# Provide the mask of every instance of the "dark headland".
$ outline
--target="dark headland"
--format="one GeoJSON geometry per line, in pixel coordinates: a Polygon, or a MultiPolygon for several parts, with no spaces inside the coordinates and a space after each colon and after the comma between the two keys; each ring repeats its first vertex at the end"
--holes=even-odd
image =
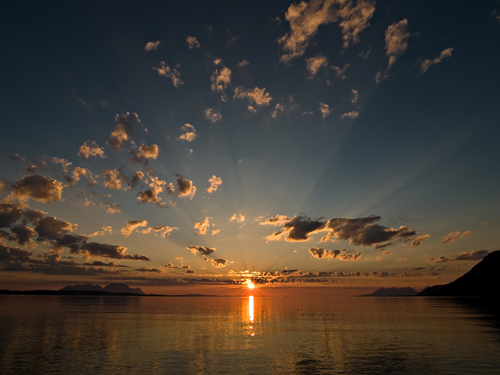
{"type": "Polygon", "coordinates": [[[432,286],[421,291],[417,296],[463,296],[486,297],[500,297],[500,249],[490,253],[477,264],[468,272],[449,284],[432,286]]]}

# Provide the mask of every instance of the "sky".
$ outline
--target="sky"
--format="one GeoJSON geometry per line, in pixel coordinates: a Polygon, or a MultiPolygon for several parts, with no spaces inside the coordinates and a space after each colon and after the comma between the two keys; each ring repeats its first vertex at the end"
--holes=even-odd
{"type": "Polygon", "coordinates": [[[262,291],[319,289],[333,293],[383,287],[422,287],[450,282],[470,269],[488,253],[499,249],[500,199],[499,111],[500,1],[432,1],[312,0],[308,1],[108,1],[104,2],[28,1],[5,4],[1,16],[1,86],[2,130],[0,154],[0,289],[57,289],[68,284],[125,282],[151,293],[240,293],[251,281],[262,291]]]}

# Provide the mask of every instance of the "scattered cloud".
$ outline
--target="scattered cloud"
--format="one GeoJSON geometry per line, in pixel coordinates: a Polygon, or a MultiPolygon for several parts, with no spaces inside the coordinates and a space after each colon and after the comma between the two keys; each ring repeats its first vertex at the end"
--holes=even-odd
{"type": "Polygon", "coordinates": [[[133,130],[141,121],[136,113],[132,113],[127,112],[126,114],[116,115],[115,118],[115,127],[107,143],[108,146],[114,149],[119,150],[123,149],[126,141],[130,138],[133,138],[134,134],[133,130]]]}
{"type": "Polygon", "coordinates": [[[308,249],[313,258],[320,259],[327,259],[329,260],[334,259],[338,259],[342,261],[346,261],[350,260],[355,261],[359,260],[363,256],[359,251],[357,254],[349,253],[346,249],[342,250],[334,249],[336,250],[331,250],[315,247],[308,249]]]}
{"type": "Polygon", "coordinates": [[[184,178],[181,174],[176,174],[177,178],[178,177],[175,183],[170,183],[168,186],[168,193],[175,193],[179,197],[188,197],[191,199],[195,196],[196,188],[191,180],[184,178]]]}
{"type": "Polygon", "coordinates": [[[249,65],[250,64],[248,60],[245,59],[241,61],[238,63],[239,68],[240,67],[245,67],[249,65]]]}
{"type": "Polygon", "coordinates": [[[425,234],[415,237],[416,238],[412,241],[411,246],[413,247],[417,247],[421,246],[422,242],[430,237],[430,235],[429,234],[425,234]]]}
{"type": "Polygon", "coordinates": [[[160,62],[159,66],[151,68],[155,71],[157,71],[159,76],[162,76],[171,80],[173,85],[177,88],[185,83],[180,79],[180,72],[178,71],[179,65],[175,65],[177,66],[172,68],[168,65],[166,65],[165,61],[160,61],[160,62]]]}
{"type": "Polygon", "coordinates": [[[24,162],[26,159],[21,156],[17,153],[9,155],[9,158],[14,161],[20,161],[24,162]]]}
{"type": "Polygon", "coordinates": [[[55,164],[60,164],[64,173],[68,171],[68,168],[72,163],[65,159],[56,157],[54,157],[50,160],[55,164]]]}
{"type": "Polygon", "coordinates": [[[347,112],[341,115],[341,119],[350,118],[348,119],[353,119],[358,117],[359,115],[360,114],[356,111],[349,111],[351,112],[347,112]]]}
{"type": "Polygon", "coordinates": [[[200,222],[196,222],[194,225],[194,229],[196,229],[198,230],[200,235],[205,235],[207,231],[210,227],[210,217],[205,217],[205,219],[204,220],[200,222]]]}
{"type": "Polygon", "coordinates": [[[200,48],[200,44],[196,37],[194,36],[187,36],[186,39],[186,43],[189,49],[194,49],[194,48],[198,49],[200,48]]]}
{"type": "Polygon", "coordinates": [[[390,68],[395,62],[398,56],[402,55],[406,51],[408,47],[408,39],[410,35],[407,30],[408,24],[407,18],[400,21],[392,24],[386,29],[385,35],[385,44],[386,54],[389,58],[388,68],[390,68]]]}
{"type": "Polygon", "coordinates": [[[181,127],[181,131],[183,131],[183,135],[182,133],[179,138],[180,140],[184,140],[188,142],[191,142],[195,140],[197,135],[196,133],[196,129],[191,124],[187,123],[181,127]]]}
{"type": "Polygon", "coordinates": [[[156,51],[161,43],[160,41],[149,41],[145,46],[145,51],[147,52],[156,51]]]}
{"type": "Polygon", "coordinates": [[[216,110],[212,108],[207,108],[204,112],[205,118],[209,120],[210,122],[214,123],[221,120],[222,118],[222,116],[219,111],[216,110]]]}
{"type": "Polygon", "coordinates": [[[278,44],[282,45],[282,54],[280,58],[281,62],[286,63],[304,54],[311,40],[316,34],[320,26],[329,24],[334,22],[338,22],[342,32],[343,40],[343,47],[345,48],[360,41],[359,34],[369,26],[369,21],[375,10],[375,2],[367,0],[352,1],[334,0],[312,0],[308,3],[304,1],[297,3],[292,3],[285,14],[285,18],[288,22],[290,26],[290,30],[282,37],[278,39],[278,44]]]}
{"type": "Polygon", "coordinates": [[[194,255],[199,254],[203,256],[209,256],[215,252],[216,250],[217,249],[203,246],[194,245],[190,245],[185,248],[188,250],[194,255]]]}
{"type": "Polygon", "coordinates": [[[233,99],[239,99],[241,100],[246,99],[252,104],[259,106],[268,106],[272,99],[272,98],[268,92],[266,92],[266,88],[262,88],[254,87],[254,90],[248,89],[244,89],[243,86],[240,86],[236,88],[235,87],[233,99]]]}
{"type": "Polygon", "coordinates": [[[241,214],[236,214],[236,213],[231,216],[230,221],[235,221],[239,223],[241,223],[245,222],[245,216],[241,214]]]}
{"type": "Polygon", "coordinates": [[[105,180],[104,182],[104,186],[109,189],[114,190],[119,190],[122,188],[122,184],[126,181],[126,178],[122,171],[117,169],[112,169],[106,168],[103,172],[103,176],[105,180]]]}
{"type": "Polygon", "coordinates": [[[215,192],[222,183],[222,178],[220,177],[216,177],[215,175],[211,175],[213,176],[207,181],[210,183],[210,187],[206,189],[208,193],[212,193],[215,192]]]}
{"type": "Polygon", "coordinates": [[[227,100],[227,95],[225,91],[231,83],[231,75],[232,73],[230,69],[224,66],[221,59],[216,58],[214,62],[216,67],[211,77],[211,91],[215,93],[221,93],[221,100],[225,103],[227,100]]]}
{"type": "Polygon", "coordinates": [[[356,104],[358,102],[360,95],[358,91],[359,90],[352,89],[351,92],[351,100],[350,100],[352,104],[356,104]]]}
{"type": "Polygon", "coordinates": [[[95,157],[101,158],[105,158],[106,156],[103,149],[94,141],[92,141],[88,140],[81,145],[77,154],[84,159],[87,159],[92,156],[95,157]]]}
{"type": "Polygon", "coordinates": [[[157,195],[164,191],[167,184],[166,181],[161,180],[156,177],[152,177],[151,176],[149,186],[151,188],[144,191],[138,193],[137,198],[141,203],[155,203],[158,207],[163,207],[167,204],[165,202],[161,202],[162,198],[157,195]]]}
{"type": "Polygon", "coordinates": [[[318,54],[314,57],[306,59],[306,66],[309,73],[309,78],[314,78],[320,70],[321,69],[327,67],[328,63],[328,59],[322,54],[318,54]]]}
{"type": "Polygon", "coordinates": [[[428,261],[435,263],[451,262],[456,261],[477,261],[482,259],[487,255],[489,254],[489,251],[485,250],[479,250],[477,251],[472,251],[469,253],[465,252],[461,253],[453,259],[445,256],[433,257],[429,258],[428,261]]]}
{"type": "Polygon", "coordinates": [[[332,111],[333,111],[328,104],[322,103],[320,101],[319,105],[318,112],[319,110],[322,116],[322,119],[324,119],[330,115],[332,111]]]}
{"type": "Polygon", "coordinates": [[[492,18],[498,22],[500,25],[500,14],[495,8],[491,14],[492,18]]]}
{"type": "Polygon", "coordinates": [[[465,231],[463,232],[457,231],[453,232],[452,232],[443,237],[443,244],[454,242],[456,239],[460,238],[464,238],[470,235],[471,235],[472,232],[470,231],[465,231]]]}
{"type": "Polygon", "coordinates": [[[145,220],[127,220],[126,225],[126,226],[121,229],[120,232],[123,236],[128,237],[134,231],[138,229],[136,228],[146,227],[149,223],[145,220]]]}
{"type": "Polygon", "coordinates": [[[222,268],[227,266],[228,262],[228,260],[220,258],[216,258],[214,259],[207,259],[213,267],[218,268],[222,268]]]}
{"type": "Polygon", "coordinates": [[[431,60],[430,59],[426,59],[421,62],[420,66],[421,72],[422,74],[426,72],[431,66],[440,63],[444,59],[452,56],[452,54],[453,48],[447,48],[441,52],[439,56],[431,60]]]}
{"type": "Polygon", "coordinates": [[[350,64],[345,64],[343,68],[338,67],[340,66],[335,66],[333,65],[329,67],[335,72],[336,76],[336,78],[345,79],[347,78],[345,71],[349,68],[350,64]]]}

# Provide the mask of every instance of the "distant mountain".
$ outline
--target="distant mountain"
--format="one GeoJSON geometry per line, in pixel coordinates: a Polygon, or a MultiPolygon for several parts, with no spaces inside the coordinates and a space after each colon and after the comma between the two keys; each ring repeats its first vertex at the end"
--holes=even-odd
{"type": "Polygon", "coordinates": [[[408,287],[404,287],[398,288],[395,287],[391,288],[386,288],[382,287],[370,294],[361,295],[361,297],[378,297],[401,296],[412,296],[417,295],[417,291],[412,288],[408,287]]]}
{"type": "Polygon", "coordinates": [[[477,264],[468,272],[451,283],[444,285],[438,285],[427,288],[416,295],[421,296],[483,296],[500,297],[500,249],[488,254],[482,261],[477,264]]]}
{"type": "Polygon", "coordinates": [[[139,288],[130,288],[127,284],[121,283],[113,283],[108,285],[103,288],[99,285],[88,284],[78,285],[69,285],[64,287],[59,291],[70,291],[99,292],[116,293],[120,294],[121,293],[142,295],[146,294],[139,288]]]}

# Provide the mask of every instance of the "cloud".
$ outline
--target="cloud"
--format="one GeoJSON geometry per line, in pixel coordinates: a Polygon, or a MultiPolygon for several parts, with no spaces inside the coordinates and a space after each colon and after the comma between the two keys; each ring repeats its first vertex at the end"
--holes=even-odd
{"type": "Polygon", "coordinates": [[[166,202],[161,202],[162,198],[157,195],[165,190],[166,185],[166,181],[161,180],[156,177],[151,177],[149,185],[150,189],[138,193],[137,198],[141,203],[154,203],[160,207],[166,206],[166,202]]]}
{"type": "Polygon", "coordinates": [[[185,132],[179,136],[180,141],[181,140],[184,140],[188,142],[191,142],[195,140],[196,138],[196,130],[193,126],[188,123],[186,123],[181,127],[181,131],[185,132]]]}
{"type": "Polygon", "coordinates": [[[78,249],[71,250],[72,253],[81,253],[85,256],[97,256],[101,257],[117,259],[138,260],[143,260],[148,261],[150,260],[147,256],[143,255],[133,255],[127,253],[127,248],[122,246],[107,244],[103,244],[93,242],[89,243],[85,243],[78,249]]]}
{"type": "Polygon", "coordinates": [[[221,120],[222,118],[222,116],[219,111],[214,110],[216,109],[211,108],[207,108],[204,112],[205,118],[212,122],[213,123],[221,120]]]}
{"type": "Polygon", "coordinates": [[[105,187],[112,190],[120,190],[122,187],[122,183],[126,182],[126,178],[124,174],[121,170],[105,168],[103,172],[104,180],[105,178],[104,185],[105,187]]]}
{"type": "Polygon", "coordinates": [[[463,232],[457,231],[453,232],[452,232],[443,237],[443,244],[449,243],[454,241],[459,238],[464,238],[468,236],[473,232],[469,231],[465,231],[463,232]]]}
{"type": "Polygon", "coordinates": [[[63,184],[55,179],[38,175],[27,175],[13,184],[13,196],[18,199],[21,200],[33,199],[45,203],[50,203],[60,201],[63,189],[63,184]]]}
{"type": "Polygon", "coordinates": [[[213,176],[207,181],[210,183],[210,187],[206,189],[208,193],[212,193],[216,191],[217,191],[218,187],[222,184],[222,178],[220,177],[216,177],[215,175],[211,175],[213,176]]]}
{"type": "Polygon", "coordinates": [[[125,227],[123,227],[120,231],[120,232],[123,236],[128,237],[131,233],[139,228],[143,227],[147,227],[148,223],[146,220],[127,220],[125,227]]]}
{"type": "Polygon", "coordinates": [[[390,25],[387,29],[385,33],[385,44],[386,54],[389,58],[388,69],[394,64],[398,56],[402,55],[408,47],[408,39],[410,35],[407,31],[408,22],[406,18],[390,25]]]}
{"type": "Polygon", "coordinates": [[[354,89],[352,89],[351,92],[351,100],[350,100],[352,104],[356,104],[358,101],[360,96],[358,91],[354,89]]]}
{"type": "Polygon", "coordinates": [[[136,113],[130,114],[128,111],[126,114],[116,115],[115,118],[115,127],[107,143],[108,146],[114,149],[119,150],[123,149],[125,143],[129,138],[133,138],[133,130],[141,121],[136,113]]]}
{"type": "Polygon", "coordinates": [[[299,107],[298,106],[294,101],[294,97],[291,95],[288,96],[288,101],[283,100],[282,98],[281,102],[276,104],[274,109],[271,114],[271,116],[274,120],[277,118],[279,114],[283,113],[291,113],[291,111],[295,110],[299,107]]]}
{"type": "Polygon", "coordinates": [[[17,262],[25,262],[31,260],[31,251],[26,250],[16,247],[5,246],[0,243],[0,265],[8,261],[17,262]]]}
{"type": "Polygon", "coordinates": [[[292,218],[283,215],[279,215],[273,218],[267,219],[258,218],[261,220],[260,225],[273,225],[283,227],[279,231],[267,236],[267,241],[273,241],[284,240],[293,242],[309,240],[311,235],[322,232],[327,232],[327,234],[321,238],[321,242],[343,240],[345,240],[357,246],[372,246],[392,240],[399,239],[405,241],[414,237],[418,233],[414,230],[409,230],[406,226],[402,226],[398,229],[390,228],[375,223],[381,219],[379,216],[372,216],[352,219],[348,218],[333,218],[326,221],[319,219],[314,220],[304,216],[296,216],[292,218]]]}
{"type": "Polygon", "coordinates": [[[461,253],[453,259],[445,256],[436,257],[432,257],[428,259],[430,261],[436,263],[450,262],[457,261],[477,261],[482,259],[487,255],[489,254],[489,251],[485,250],[480,250],[476,251],[472,251],[469,253],[465,252],[461,253]]]}
{"type": "Polygon", "coordinates": [[[307,69],[309,73],[310,78],[313,78],[320,70],[322,68],[326,67],[328,64],[328,60],[325,56],[321,54],[318,54],[314,57],[306,59],[306,63],[307,69]]]}
{"type": "Polygon", "coordinates": [[[231,74],[232,74],[231,70],[223,65],[221,59],[216,58],[214,62],[216,67],[211,77],[211,91],[215,93],[221,93],[221,99],[224,103],[228,100],[225,91],[231,83],[231,74]]]}
{"type": "Polygon", "coordinates": [[[422,74],[426,72],[431,66],[440,63],[444,59],[452,56],[452,54],[453,48],[447,48],[441,52],[439,56],[431,60],[427,59],[423,60],[420,65],[421,71],[422,74]]]}
{"type": "Polygon", "coordinates": [[[216,250],[215,248],[211,248],[203,246],[191,245],[190,245],[185,248],[188,250],[194,255],[199,254],[203,256],[209,256],[215,252],[216,250]]]}
{"type": "Polygon", "coordinates": [[[65,159],[56,157],[54,157],[50,160],[54,163],[57,164],[61,164],[61,165],[63,172],[67,172],[68,170],[68,165],[69,167],[72,163],[65,159]]]}
{"type": "Polygon", "coordinates": [[[299,3],[294,3],[290,5],[285,15],[285,19],[289,22],[290,30],[282,37],[278,39],[278,44],[282,45],[282,55],[279,61],[285,63],[304,54],[311,40],[316,34],[320,26],[329,24],[335,22],[339,22],[343,37],[343,47],[345,48],[360,41],[359,34],[369,25],[368,21],[372,16],[375,10],[375,2],[366,0],[353,1],[333,0],[312,0],[308,3],[303,1],[299,3]]]}
{"type": "Polygon", "coordinates": [[[331,250],[315,247],[309,249],[309,251],[314,258],[319,259],[338,259],[342,261],[346,261],[350,260],[355,261],[359,260],[363,255],[359,252],[356,254],[348,253],[347,250],[342,250],[334,249],[336,250],[331,250]]]}
{"type": "Polygon", "coordinates": [[[92,156],[101,158],[105,158],[106,156],[103,149],[94,141],[87,140],[87,141],[82,144],[79,149],[78,156],[82,157],[83,159],[87,159],[92,156]]]}
{"type": "Polygon", "coordinates": [[[245,59],[245,60],[240,61],[238,64],[239,67],[245,67],[249,65],[250,64],[248,60],[245,59]]]}
{"type": "Polygon", "coordinates": [[[170,183],[168,187],[168,193],[175,193],[179,197],[188,197],[191,199],[195,196],[196,188],[191,180],[184,178],[181,174],[176,174],[177,178],[178,177],[175,183],[170,183]]]}
{"type": "Polygon", "coordinates": [[[245,220],[245,216],[241,214],[236,214],[236,213],[231,216],[230,221],[235,221],[239,223],[243,223],[245,220]]]}
{"type": "Polygon", "coordinates": [[[413,247],[417,247],[421,246],[422,242],[431,236],[429,234],[425,234],[423,235],[418,236],[412,241],[411,246],[413,247]]]}
{"type": "Polygon", "coordinates": [[[171,80],[173,85],[177,88],[185,83],[181,80],[180,73],[177,68],[181,67],[178,64],[176,67],[172,68],[168,65],[165,64],[165,61],[160,61],[160,65],[156,67],[156,66],[152,68],[152,70],[157,71],[159,76],[161,76],[171,80]]]}
{"type": "Polygon", "coordinates": [[[206,216],[204,220],[200,222],[196,222],[193,228],[198,230],[200,235],[205,235],[207,231],[210,227],[210,218],[206,216]]]}
{"type": "Polygon", "coordinates": [[[500,14],[498,13],[496,9],[495,8],[491,14],[491,17],[495,20],[500,24],[500,14]]]}
{"type": "Polygon", "coordinates": [[[343,68],[341,68],[338,66],[333,66],[335,65],[330,66],[331,69],[335,71],[336,77],[342,79],[342,80],[347,78],[346,74],[345,76],[345,71],[349,68],[350,64],[345,64],[343,68]]]}
{"type": "Polygon", "coordinates": [[[16,161],[20,161],[24,162],[26,159],[21,156],[17,153],[9,155],[9,158],[12,160],[16,161]]]}
{"type": "Polygon", "coordinates": [[[145,51],[147,52],[156,51],[161,43],[160,41],[149,41],[145,46],[145,51]]]}
{"type": "Polygon", "coordinates": [[[349,118],[352,119],[357,118],[359,115],[360,114],[356,111],[349,111],[351,112],[347,112],[341,115],[341,119],[349,118]]]}
{"type": "Polygon", "coordinates": [[[104,225],[100,231],[97,231],[89,235],[89,237],[101,236],[110,235],[113,233],[112,227],[108,225],[104,225]]]}
{"type": "Polygon", "coordinates": [[[177,227],[163,226],[157,226],[153,227],[148,227],[140,231],[144,234],[153,233],[158,234],[163,238],[170,235],[172,231],[179,229],[177,227]]]}
{"type": "Polygon", "coordinates": [[[318,112],[319,110],[322,116],[322,119],[324,119],[330,115],[332,111],[333,111],[328,104],[322,103],[320,101],[319,105],[318,112]]]}
{"type": "Polygon", "coordinates": [[[259,106],[267,106],[272,100],[272,98],[268,92],[265,92],[267,88],[261,88],[255,87],[253,90],[249,89],[244,89],[243,86],[240,86],[236,88],[235,87],[233,99],[239,99],[241,100],[246,99],[252,104],[259,106]]]}
{"type": "Polygon", "coordinates": [[[227,266],[228,262],[228,260],[219,258],[214,258],[216,259],[207,259],[213,267],[218,268],[222,268],[227,266]]]}
{"type": "Polygon", "coordinates": [[[459,254],[456,258],[457,261],[475,261],[483,259],[485,256],[489,254],[489,251],[485,250],[479,250],[477,251],[471,251],[470,253],[464,252],[459,254]]]}
{"type": "Polygon", "coordinates": [[[97,183],[97,182],[94,178],[92,173],[89,169],[80,167],[75,167],[73,171],[70,183],[73,184],[79,181],[80,181],[82,176],[88,179],[89,184],[93,185],[97,183]]]}
{"type": "Polygon", "coordinates": [[[147,163],[148,159],[156,160],[159,155],[159,147],[155,144],[143,144],[137,149],[134,147],[130,150],[131,160],[139,163],[143,162],[147,163]]]}
{"type": "Polygon", "coordinates": [[[200,44],[196,37],[194,36],[187,36],[186,39],[186,43],[189,49],[194,49],[194,48],[198,49],[200,48],[200,44]]]}

